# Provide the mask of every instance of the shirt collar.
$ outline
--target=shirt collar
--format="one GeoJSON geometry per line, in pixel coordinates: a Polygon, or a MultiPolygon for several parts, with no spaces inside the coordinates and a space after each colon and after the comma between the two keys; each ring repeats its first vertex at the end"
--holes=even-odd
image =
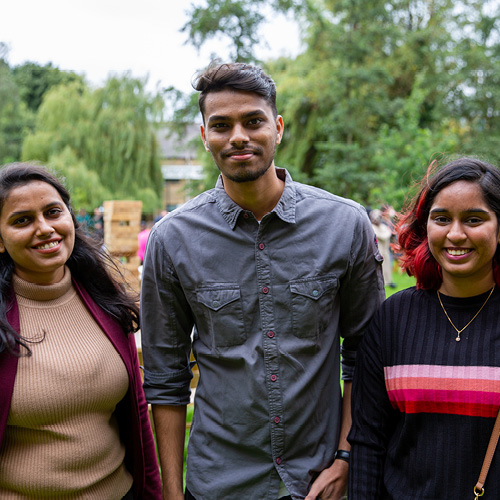
{"type": "MultiPolygon", "coordinates": [[[[296,193],[295,186],[291,177],[287,170],[283,168],[275,168],[279,178],[285,181],[285,186],[280,199],[277,204],[271,212],[276,214],[279,218],[288,223],[295,223],[296,193]]],[[[244,210],[231,199],[225,192],[221,175],[220,174],[215,187],[215,194],[218,207],[223,217],[232,229],[235,228],[238,218],[244,210]]]]}

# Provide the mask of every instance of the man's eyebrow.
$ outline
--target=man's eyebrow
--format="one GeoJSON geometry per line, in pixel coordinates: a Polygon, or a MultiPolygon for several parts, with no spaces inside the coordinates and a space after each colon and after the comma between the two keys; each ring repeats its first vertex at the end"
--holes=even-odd
{"type": "MultiPolygon", "coordinates": [[[[265,114],[264,110],[258,109],[257,110],[253,110],[243,114],[239,116],[244,119],[252,118],[252,117],[265,115],[265,114]]],[[[226,115],[211,115],[208,120],[209,124],[210,122],[219,121],[225,121],[233,119],[230,116],[226,115]]]]}

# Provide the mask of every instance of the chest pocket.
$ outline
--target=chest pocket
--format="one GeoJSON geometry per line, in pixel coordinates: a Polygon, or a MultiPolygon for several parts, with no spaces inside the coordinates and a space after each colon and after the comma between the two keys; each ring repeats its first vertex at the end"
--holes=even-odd
{"type": "Polygon", "coordinates": [[[295,280],[290,282],[291,300],[292,308],[291,312],[293,333],[297,338],[310,339],[316,341],[319,335],[326,327],[331,320],[334,305],[334,301],[338,287],[338,281],[336,277],[332,275],[295,280]]]}
{"type": "Polygon", "coordinates": [[[200,310],[197,316],[197,329],[201,340],[207,345],[214,348],[221,347],[228,347],[242,344],[246,339],[240,289],[238,284],[224,283],[201,287],[196,292],[198,303],[200,310]]]}

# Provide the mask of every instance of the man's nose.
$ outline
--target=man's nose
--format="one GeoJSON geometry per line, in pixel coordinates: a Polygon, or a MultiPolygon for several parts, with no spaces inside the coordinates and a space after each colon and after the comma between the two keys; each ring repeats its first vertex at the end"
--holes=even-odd
{"type": "Polygon", "coordinates": [[[245,143],[249,142],[249,137],[247,132],[244,126],[240,124],[236,124],[233,128],[230,140],[231,143],[237,145],[245,144],[245,143]]]}

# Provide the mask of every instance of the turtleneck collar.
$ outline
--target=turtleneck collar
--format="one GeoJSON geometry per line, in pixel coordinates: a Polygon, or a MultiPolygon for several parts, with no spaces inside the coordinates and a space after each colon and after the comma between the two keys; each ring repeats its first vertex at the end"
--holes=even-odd
{"type": "Polygon", "coordinates": [[[41,301],[47,301],[57,299],[61,297],[70,290],[72,286],[71,273],[67,266],[65,268],[65,272],[62,280],[54,284],[48,285],[41,285],[29,282],[21,278],[15,274],[13,274],[13,285],[16,295],[32,300],[41,301]]]}

